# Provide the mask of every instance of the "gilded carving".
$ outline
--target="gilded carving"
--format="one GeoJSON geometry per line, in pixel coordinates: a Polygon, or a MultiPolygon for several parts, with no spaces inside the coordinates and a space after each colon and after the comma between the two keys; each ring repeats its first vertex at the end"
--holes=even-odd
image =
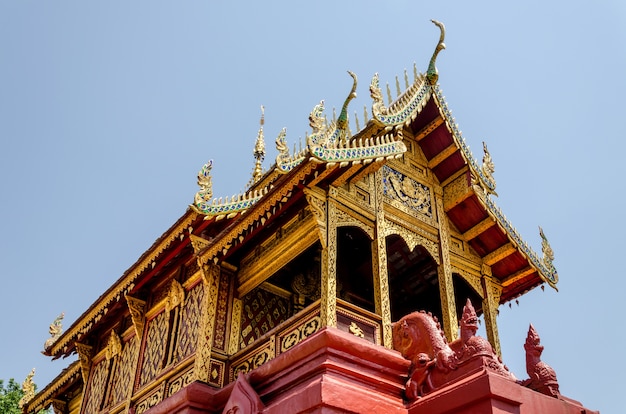
{"type": "Polygon", "coordinates": [[[286,351],[296,345],[309,336],[318,331],[321,325],[321,321],[319,315],[315,315],[315,316],[301,324],[279,337],[279,348],[281,353],[286,351]]]}
{"type": "Polygon", "coordinates": [[[205,292],[203,298],[202,315],[199,329],[198,340],[194,365],[194,370],[195,379],[206,382],[209,380],[209,374],[210,362],[215,324],[215,318],[219,288],[220,276],[220,268],[215,265],[204,264],[198,263],[201,265],[203,277],[203,284],[205,292]]]}
{"type": "Polygon", "coordinates": [[[165,357],[167,345],[168,323],[168,312],[162,312],[148,322],[146,337],[145,351],[143,353],[143,358],[140,376],[139,386],[146,384],[156,377],[160,371],[165,357]]]}
{"type": "Polygon", "coordinates": [[[241,300],[237,298],[233,298],[233,303],[231,319],[231,325],[228,351],[229,355],[232,355],[239,351],[240,347],[240,335],[241,325],[242,309],[243,309],[241,300]]]}
{"type": "Polygon", "coordinates": [[[500,298],[502,291],[502,286],[496,282],[483,270],[483,293],[484,291],[483,307],[487,336],[495,351],[499,355],[501,355],[501,348],[499,338],[497,323],[497,317],[500,298]]]}
{"type": "Polygon", "coordinates": [[[179,391],[190,384],[194,381],[194,377],[193,368],[186,371],[168,383],[166,397],[168,397],[179,391]]]}
{"type": "Polygon", "coordinates": [[[354,335],[358,337],[363,338],[365,337],[363,330],[353,321],[352,321],[349,327],[349,332],[354,335]]]}
{"type": "Polygon", "coordinates": [[[229,288],[229,274],[223,270],[220,275],[219,295],[218,293],[215,321],[214,345],[216,349],[225,350],[225,343],[227,311],[229,288]]]}
{"type": "Polygon", "coordinates": [[[147,411],[151,408],[155,406],[163,400],[165,382],[163,382],[161,386],[153,392],[147,397],[140,401],[136,406],[134,412],[136,414],[142,414],[147,411]]]}
{"type": "Polygon", "coordinates": [[[181,361],[194,352],[196,348],[198,339],[198,332],[201,320],[202,305],[204,296],[204,289],[202,284],[198,284],[191,289],[188,293],[181,314],[181,320],[178,328],[177,343],[176,359],[181,361]]]}
{"type": "Polygon", "coordinates": [[[138,299],[126,294],[125,296],[129,311],[137,337],[141,338],[143,334],[143,330],[145,322],[145,318],[146,302],[142,300],[138,299]]]}
{"type": "Polygon", "coordinates": [[[337,323],[336,312],[337,289],[336,282],[337,238],[337,219],[336,214],[337,208],[334,202],[329,202],[328,205],[327,247],[322,249],[321,295],[320,308],[322,326],[335,327],[337,323]]]}
{"type": "Polygon", "coordinates": [[[22,383],[22,396],[18,402],[18,405],[20,409],[26,404],[34,398],[35,394],[35,385],[33,381],[33,378],[35,374],[35,368],[33,368],[22,383]]]}
{"type": "Polygon", "coordinates": [[[198,236],[191,234],[189,235],[192,246],[196,255],[203,251],[204,249],[210,245],[210,241],[198,236]]]}
{"type": "Polygon", "coordinates": [[[64,317],[64,313],[61,313],[52,323],[49,327],[49,332],[51,337],[45,341],[44,346],[44,352],[53,346],[57,340],[63,333],[62,322],[64,317]]]}
{"type": "Polygon", "coordinates": [[[318,191],[314,191],[305,187],[303,190],[305,194],[308,203],[315,217],[317,223],[318,229],[320,236],[320,240],[323,248],[326,247],[327,242],[326,237],[326,221],[327,217],[326,212],[326,203],[325,194],[318,191]]]}
{"type": "Polygon", "coordinates": [[[112,407],[127,400],[132,390],[132,386],[138,355],[139,345],[139,341],[135,335],[131,339],[126,342],[120,355],[119,362],[116,366],[112,382],[112,407]]]}
{"type": "Polygon", "coordinates": [[[382,232],[385,237],[392,235],[397,235],[402,237],[410,251],[412,251],[418,246],[423,246],[429,253],[435,262],[439,265],[440,261],[439,247],[437,243],[405,227],[399,225],[387,219],[384,224],[382,232]]]}
{"type": "Polygon", "coordinates": [[[382,169],[383,194],[387,197],[412,211],[426,216],[432,219],[432,207],[430,191],[428,187],[420,183],[385,165],[382,169]]]}
{"type": "Polygon", "coordinates": [[[236,379],[241,373],[245,374],[262,365],[274,358],[276,354],[275,349],[275,337],[273,337],[261,347],[250,354],[245,356],[243,360],[239,360],[233,363],[231,367],[231,379],[236,379]]]}
{"type": "Polygon", "coordinates": [[[105,352],[105,356],[107,360],[109,360],[116,356],[120,354],[122,349],[122,345],[119,337],[116,332],[112,330],[106,345],[105,352]]]}
{"type": "Polygon", "coordinates": [[[93,370],[94,371],[83,400],[83,406],[82,413],[94,413],[99,412],[102,404],[104,395],[107,388],[107,380],[109,369],[108,360],[104,359],[94,365],[93,370]]]}
{"type": "Polygon", "coordinates": [[[373,252],[374,293],[376,312],[381,316],[383,344],[386,348],[392,348],[393,344],[393,339],[390,302],[389,295],[389,284],[387,266],[386,231],[388,222],[385,218],[383,197],[384,189],[382,173],[377,170],[374,179],[376,210],[376,235],[373,252]]]}
{"type": "Polygon", "coordinates": [[[257,288],[242,298],[243,306],[242,326],[241,343],[241,347],[248,346],[265,334],[288,318],[289,304],[288,299],[280,296],[261,288],[257,288]]]}
{"type": "Polygon", "coordinates": [[[354,226],[359,228],[365,232],[370,238],[372,241],[374,238],[374,230],[372,227],[360,220],[342,210],[337,207],[336,214],[336,227],[350,226],[354,226]]]}
{"type": "Polygon", "coordinates": [[[435,200],[436,204],[440,243],[441,264],[438,266],[439,286],[441,301],[442,313],[445,333],[449,341],[457,340],[458,334],[457,330],[458,325],[456,311],[450,256],[450,235],[448,226],[447,217],[444,211],[442,196],[437,195],[435,200]]]}
{"type": "Polygon", "coordinates": [[[76,348],[79,358],[80,365],[83,382],[83,384],[87,384],[88,382],[91,365],[93,353],[93,347],[88,345],[76,342],[76,348]]]}
{"type": "Polygon", "coordinates": [[[175,279],[171,281],[166,300],[165,307],[167,312],[169,312],[183,303],[185,299],[185,291],[181,284],[175,279]]]}

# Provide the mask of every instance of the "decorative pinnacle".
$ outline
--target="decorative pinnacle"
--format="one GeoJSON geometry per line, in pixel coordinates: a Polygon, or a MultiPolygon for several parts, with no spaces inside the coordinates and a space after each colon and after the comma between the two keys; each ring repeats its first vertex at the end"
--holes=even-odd
{"type": "Polygon", "coordinates": [[[434,19],[430,21],[439,27],[440,31],[440,36],[439,41],[432,56],[428,67],[427,74],[427,78],[430,84],[433,85],[437,83],[438,77],[438,72],[435,64],[437,56],[441,50],[445,49],[446,47],[444,43],[445,33],[445,28],[444,24],[434,19]]]}
{"type": "Polygon", "coordinates": [[[260,127],[258,132],[253,154],[255,159],[255,165],[252,180],[254,184],[259,181],[262,175],[262,163],[265,157],[265,146],[263,130],[264,120],[264,106],[261,106],[261,112],[260,127]]]}
{"type": "Polygon", "coordinates": [[[348,126],[348,113],[347,111],[349,103],[352,99],[356,98],[357,81],[357,77],[355,73],[348,71],[348,73],[353,79],[353,85],[348,96],[345,101],[342,107],[339,117],[337,121],[337,128],[341,130],[347,130],[348,126]]]}

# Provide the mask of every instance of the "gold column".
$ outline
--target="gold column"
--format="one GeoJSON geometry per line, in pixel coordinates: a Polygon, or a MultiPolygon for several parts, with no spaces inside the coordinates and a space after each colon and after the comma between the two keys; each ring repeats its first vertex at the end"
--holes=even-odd
{"type": "Polygon", "coordinates": [[[220,273],[220,269],[217,265],[199,263],[201,268],[204,293],[200,323],[198,335],[198,342],[196,350],[194,365],[194,379],[209,383],[210,372],[209,372],[214,330],[215,326],[215,319],[219,286],[220,273]]]}
{"type": "Polygon", "coordinates": [[[242,307],[242,301],[237,298],[233,298],[233,303],[231,317],[230,337],[229,338],[228,352],[231,356],[238,352],[240,348],[241,317],[243,308],[242,307]]]}
{"type": "Polygon", "coordinates": [[[458,338],[458,323],[456,311],[450,256],[450,247],[449,242],[450,238],[447,217],[444,210],[443,199],[442,194],[436,192],[435,197],[440,246],[440,264],[438,267],[439,286],[443,321],[444,331],[449,342],[458,338]]]}
{"type": "Polygon", "coordinates": [[[336,304],[336,271],[337,249],[337,217],[336,206],[334,200],[337,190],[331,187],[329,190],[329,196],[326,203],[327,218],[326,220],[327,242],[321,253],[321,290],[320,311],[321,325],[324,327],[337,327],[336,304]]]}
{"type": "Polygon", "coordinates": [[[492,278],[491,269],[488,265],[483,265],[481,270],[484,296],[483,303],[483,312],[484,314],[487,337],[493,348],[496,353],[501,357],[501,348],[498,331],[497,322],[498,307],[503,287],[492,278]]]}
{"type": "Polygon", "coordinates": [[[386,241],[384,229],[385,223],[383,193],[382,174],[379,169],[375,174],[375,208],[376,216],[375,239],[372,245],[372,260],[374,281],[374,290],[375,312],[381,316],[382,328],[383,344],[386,348],[393,349],[393,343],[389,291],[387,260],[386,241]]]}

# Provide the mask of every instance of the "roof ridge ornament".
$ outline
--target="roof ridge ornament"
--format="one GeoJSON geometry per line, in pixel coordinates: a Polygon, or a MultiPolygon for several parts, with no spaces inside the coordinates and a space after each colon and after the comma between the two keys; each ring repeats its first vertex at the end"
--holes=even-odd
{"type": "Polygon", "coordinates": [[[21,386],[22,390],[22,398],[18,401],[18,405],[20,409],[35,397],[35,385],[33,381],[33,378],[35,374],[35,368],[33,368],[27,376],[21,386]]]}
{"type": "Polygon", "coordinates": [[[546,236],[545,235],[541,226],[539,226],[539,233],[542,240],[541,242],[542,252],[543,258],[542,256],[542,261],[548,268],[553,267],[554,253],[553,249],[552,249],[546,236]]]}
{"type": "Polygon", "coordinates": [[[194,198],[194,204],[199,210],[204,210],[203,206],[209,203],[213,196],[211,171],[212,169],[213,160],[209,160],[201,169],[198,173],[198,178],[197,183],[200,187],[200,190],[196,194],[194,198]]]}
{"type": "Polygon", "coordinates": [[[350,92],[348,96],[345,100],[341,111],[336,123],[338,132],[340,130],[340,135],[339,137],[344,143],[347,142],[348,136],[347,132],[349,125],[348,112],[347,112],[350,101],[357,97],[356,90],[358,81],[357,76],[354,72],[347,70],[348,74],[353,78],[353,85],[350,92]]]}
{"type": "Polygon", "coordinates": [[[265,150],[265,145],[263,128],[264,124],[264,107],[265,106],[261,105],[261,110],[260,127],[257,136],[253,153],[255,160],[255,165],[250,186],[256,184],[261,178],[263,173],[262,170],[262,162],[264,161],[266,153],[265,150]]]}
{"type": "Polygon", "coordinates": [[[62,323],[64,316],[64,312],[62,312],[52,323],[49,327],[49,332],[51,336],[48,340],[45,341],[43,354],[56,342],[56,340],[62,335],[63,331],[62,323]]]}
{"type": "Polygon", "coordinates": [[[436,67],[436,59],[438,55],[442,50],[446,48],[444,41],[445,37],[445,28],[444,24],[436,20],[432,19],[430,21],[440,28],[440,36],[439,41],[434,51],[428,66],[427,74],[427,78],[430,84],[433,85],[437,83],[438,79],[438,71],[436,67]]]}

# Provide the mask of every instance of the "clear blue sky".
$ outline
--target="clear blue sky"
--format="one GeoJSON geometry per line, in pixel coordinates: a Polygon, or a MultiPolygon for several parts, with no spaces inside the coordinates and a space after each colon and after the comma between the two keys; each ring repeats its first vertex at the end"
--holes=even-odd
{"type": "Polygon", "coordinates": [[[477,158],[481,158],[481,141],[486,141],[496,166],[497,203],[525,239],[540,252],[539,224],[554,247],[560,292],[539,289],[500,309],[499,325],[505,362],[518,377],[526,377],[522,344],[531,321],[545,344],[544,359],[556,369],[563,393],[605,413],[621,411],[626,368],[624,314],[624,199],[623,160],[626,148],[623,125],[626,90],[626,1],[431,2],[428,6],[415,1],[267,2],[61,1],[0,1],[0,278],[0,311],[3,315],[0,349],[0,378],[21,380],[36,366],[36,381],[41,388],[71,361],[50,361],[40,354],[50,322],[64,310],[66,328],[146,250],[184,212],[196,191],[196,173],[208,159],[214,159],[214,189],[217,196],[232,195],[245,187],[253,168],[252,152],[262,104],[266,106],[267,169],[275,157],[273,140],[283,126],[291,145],[308,131],[307,117],[314,105],[324,98],[327,108],[340,107],[352,83],[346,69],[359,75],[358,98],[351,103],[352,128],[355,109],[362,122],[363,105],[371,106],[367,84],[377,71],[383,85],[416,63],[424,72],[439,34],[429,20],[433,17],[447,24],[446,50],[439,55],[440,84],[467,141],[477,158]]]}

